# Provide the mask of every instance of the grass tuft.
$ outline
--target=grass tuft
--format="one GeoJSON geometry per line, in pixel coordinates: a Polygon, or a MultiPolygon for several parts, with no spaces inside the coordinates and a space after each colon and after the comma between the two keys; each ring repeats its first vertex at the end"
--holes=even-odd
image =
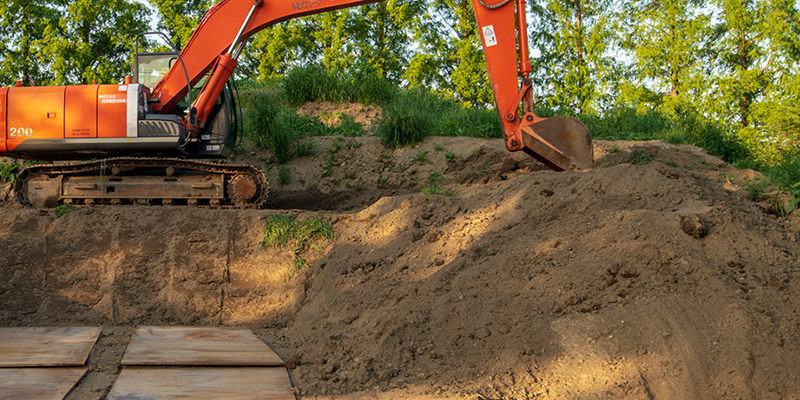
{"type": "Polygon", "coordinates": [[[7,181],[13,183],[16,177],[17,171],[20,165],[16,163],[10,163],[8,164],[0,164],[0,181],[7,181]]]}
{"type": "Polygon", "coordinates": [[[408,158],[417,162],[421,165],[428,164],[432,164],[433,162],[428,159],[427,160],[428,151],[424,151],[424,152],[420,149],[418,149],[418,153],[413,156],[411,156],[408,158]]]}
{"type": "Polygon", "coordinates": [[[60,218],[65,215],[74,211],[78,210],[78,208],[70,204],[63,204],[56,207],[54,212],[55,212],[55,217],[60,218]]]}
{"type": "Polygon", "coordinates": [[[643,151],[638,149],[637,150],[633,150],[623,162],[623,163],[627,163],[635,165],[643,165],[647,164],[653,160],[653,159],[643,151]]]}
{"type": "Polygon", "coordinates": [[[261,243],[262,247],[269,247],[288,248],[293,253],[294,257],[292,264],[286,276],[286,280],[291,279],[298,271],[307,265],[301,256],[307,248],[321,241],[328,243],[335,239],[335,235],[331,225],[316,217],[301,222],[291,216],[276,214],[265,216],[265,225],[263,229],[263,237],[261,243]]]}
{"type": "Polygon", "coordinates": [[[451,188],[444,188],[442,185],[442,175],[437,172],[431,172],[428,176],[423,183],[423,188],[421,189],[421,193],[427,195],[434,195],[455,196],[455,191],[451,188]]]}
{"type": "Polygon", "coordinates": [[[413,88],[398,94],[391,102],[386,104],[381,118],[376,127],[376,135],[381,137],[382,143],[387,147],[393,148],[402,147],[414,144],[430,136],[461,136],[495,138],[502,138],[502,130],[499,118],[494,110],[475,108],[465,108],[451,100],[444,99],[423,88],[413,88]]]}
{"type": "Polygon", "coordinates": [[[309,101],[352,102],[358,102],[363,104],[382,103],[390,100],[397,93],[397,87],[373,70],[365,69],[344,73],[330,72],[318,65],[294,68],[289,71],[282,82],[281,87],[290,105],[299,106],[309,101]]]}
{"type": "Polygon", "coordinates": [[[289,169],[284,165],[280,165],[278,169],[278,180],[281,184],[285,185],[290,183],[291,178],[289,169]]]}
{"type": "Polygon", "coordinates": [[[767,178],[763,178],[756,181],[744,183],[743,187],[746,192],[746,199],[753,201],[759,201],[763,199],[765,193],[772,185],[771,181],[767,178]]]}

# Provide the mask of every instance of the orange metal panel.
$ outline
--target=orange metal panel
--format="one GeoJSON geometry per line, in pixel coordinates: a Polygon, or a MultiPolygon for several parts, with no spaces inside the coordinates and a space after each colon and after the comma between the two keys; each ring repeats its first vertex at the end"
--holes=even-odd
{"type": "Polygon", "coordinates": [[[97,119],[98,85],[80,86],[70,86],[66,88],[65,113],[65,123],[64,138],[97,138],[97,119]]]}
{"type": "Polygon", "coordinates": [[[127,89],[127,85],[99,85],[97,93],[97,137],[103,138],[116,137],[126,137],[127,89]]]}
{"type": "Polygon", "coordinates": [[[517,34],[515,20],[515,2],[510,2],[496,9],[489,9],[481,5],[478,0],[473,1],[477,23],[480,30],[489,74],[496,100],[497,107],[507,132],[516,128],[517,111],[521,100],[517,98],[520,86],[519,76],[517,68],[517,34]],[[511,118],[508,118],[507,113],[511,113],[511,118]]]}
{"type": "Polygon", "coordinates": [[[65,86],[57,87],[14,87],[8,89],[7,128],[7,135],[6,144],[8,151],[12,151],[18,145],[26,140],[47,139],[59,139],[64,137],[64,102],[65,86]]]}
{"type": "Polygon", "coordinates": [[[6,127],[6,119],[7,97],[8,88],[0,88],[0,153],[3,153],[7,151],[6,144],[6,137],[8,133],[6,127]]]}

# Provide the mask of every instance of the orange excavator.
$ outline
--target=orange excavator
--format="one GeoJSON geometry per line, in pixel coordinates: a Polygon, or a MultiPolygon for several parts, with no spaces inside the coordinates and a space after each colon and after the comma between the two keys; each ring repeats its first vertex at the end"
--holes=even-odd
{"type": "MultiPolygon", "coordinates": [[[[44,160],[86,160],[90,161],[32,165],[19,172],[14,187],[16,199],[26,207],[49,208],[64,204],[87,205],[152,204],[252,208],[260,207],[268,196],[268,182],[261,170],[249,165],[226,165],[198,160],[227,158],[241,138],[241,117],[238,112],[235,85],[231,77],[247,39],[264,28],[289,19],[375,2],[380,0],[222,0],[209,9],[181,52],[136,53],[133,77],[126,77],[125,83],[45,87],[20,87],[0,88],[0,156],[44,160]],[[192,89],[204,80],[199,91],[192,99],[192,89]]],[[[579,120],[566,117],[541,118],[534,114],[529,62],[524,0],[498,0],[493,4],[483,0],[472,0],[508,151],[525,151],[554,170],[588,170],[593,162],[591,134],[579,120]]]]}

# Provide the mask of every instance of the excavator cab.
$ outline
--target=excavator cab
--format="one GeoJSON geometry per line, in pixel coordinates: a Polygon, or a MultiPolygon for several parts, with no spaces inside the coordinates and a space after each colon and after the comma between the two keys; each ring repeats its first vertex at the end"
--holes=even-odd
{"type": "MultiPolygon", "coordinates": [[[[207,120],[200,124],[197,134],[193,137],[187,137],[182,146],[183,151],[191,158],[225,158],[229,157],[233,149],[238,146],[241,139],[242,120],[241,111],[238,105],[238,92],[236,88],[235,81],[231,78],[214,104],[207,120]]],[[[179,59],[180,52],[144,52],[135,54],[133,81],[142,84],[149,88],[155,87],[179,59]]],[[[197,97],[207,78],[203,77],[192,89],[167,115],[174,115],[179,117],[178,124],[191,112],[192,99],[197,97]]],[[[144,119],[157,118],[166,114],[156,113],[148,113],[144,119]]]]}
{"type": "Polygon", "coordinates": [[[136,83],[141,83],[150,88],[154,88],[172,67],[175,62],[179,60],[179,52],[143,52],[135,54],[134,65],[133,81],[136,83]]]}

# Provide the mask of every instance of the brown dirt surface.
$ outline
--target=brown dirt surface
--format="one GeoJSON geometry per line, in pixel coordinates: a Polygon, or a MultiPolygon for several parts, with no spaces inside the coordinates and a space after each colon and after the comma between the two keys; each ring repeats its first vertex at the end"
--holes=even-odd
{"type": "Polygon", "coordinates": [[[381,116],[382,110],[379,106],[373,105],[365,105],[357,103],[312,102],[307,102],[296,111],[300,115],[318,117],[321,121],[327,125],[337,125],[341,123],[341,118],[344,114],[350,116],[354,121],[363,124],[368,131],[373,128],[375,123],[381,116]]]}
{"type": "MultiPolygon", "coordinates": [[[[80,209],[57,219],[52,211],[22,209],[11,199],[0,200],[0,326],[103,326],[103,333],[89,360],[90,370],[68,398],[104,398],[116,378],[125,346],[136,325],[239,326],[251,328],[289,364],[298,399],[362,400],[367,399],[800,399],[800,298],[800,224],[796,215],[782,220],[744,197],[740,185],[757,178],[755,172],[735,169],[693,147],[651,142],[595,142],[597,168],[590,172],[551,172],[522,153],[507,153],[500,139],[430,138],[416,147],[393,150],[382,147],[374,136],[341,139],[316,138],[316,155],[289,162],[290,183],[279,184],[277,168],[268,168],[272,194],[265,210],[225,210],[131,206],[80,209]],[[308,267],[290,279],[285,278],[294,255],[288,250],[260,246],[264,216],[283,213],[301,219],[318,217],[331,221],[338,239],[305,252],[308,267]],[[453,195],[427,195],[420,193],[438,173],[442,181],[437,190],[453,195]],[[636,149],[653,160],[638,165],[627,162],[636,149]]],[[[238,153],[232,163],[250,162],[266,170],[269,154],[252,150],[238,153]]]]}

